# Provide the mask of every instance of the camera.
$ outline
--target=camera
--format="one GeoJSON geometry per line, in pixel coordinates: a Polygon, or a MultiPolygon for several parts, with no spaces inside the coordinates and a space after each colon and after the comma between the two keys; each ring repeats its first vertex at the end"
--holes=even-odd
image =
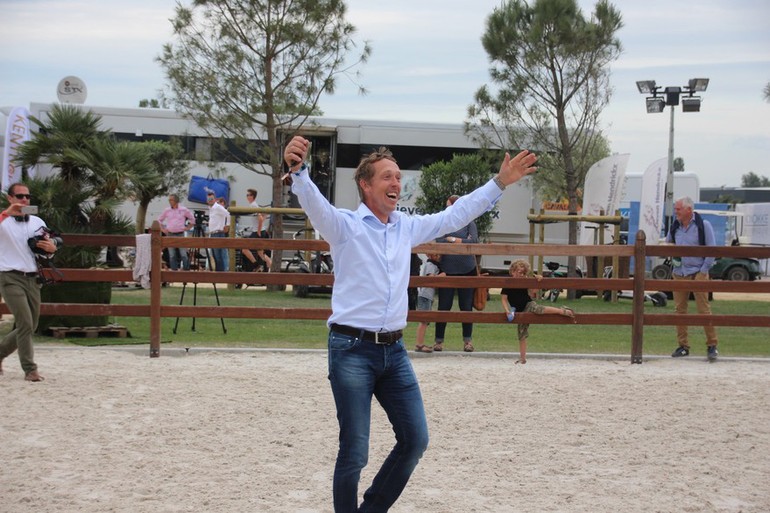
{"type": "Polygon", "coordinates": [[[37,247],[37,242],[48,240],[52,241],[58,247],[62,245],[63,241],[60,236],[51,230],[45,227],[42,227],[37,230],[36,235],[28,239],[28,245],[32,252],[37,255],[47,256],[51,255],[43,249],[37,247]]]}
{"type": "Polygon", "coordinates": [[[195,224],[200,227],[204,224],[202,223],[207,223],[209,219],[209,216],[202,210],[194,210],[195,224]]]}

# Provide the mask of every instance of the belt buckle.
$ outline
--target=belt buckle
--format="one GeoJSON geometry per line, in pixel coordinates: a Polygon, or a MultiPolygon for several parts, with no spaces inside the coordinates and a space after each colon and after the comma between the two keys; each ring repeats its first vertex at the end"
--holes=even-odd
{"type": "Polygon", "coordinates": [[[379,332],[374,332],[374,340],[375,344],[384,344],[379,341],[379,332]]]}

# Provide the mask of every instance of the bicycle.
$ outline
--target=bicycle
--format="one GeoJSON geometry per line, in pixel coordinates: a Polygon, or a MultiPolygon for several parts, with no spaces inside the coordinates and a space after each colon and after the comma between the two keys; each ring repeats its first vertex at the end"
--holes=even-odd
{"type": "MultiPolygon", "coordinates": [[[[298,249],[290,260],[286,261],[284,272],[299,272],[308,273],[333,274],[333,261],[330,253],[316,250],[308,262],[305,257],[305,251],[298,249]]],[[[316,292],[321,293],[331,293],[331,287],[323,286],[293,285],[293,294],[295,297],[304,298],[310,293],[316,292]]],[[[303,239],[306,232],[314,230],[311,228],[302,228],[293,234],[292,239],[295,240],[303,239]]]]}

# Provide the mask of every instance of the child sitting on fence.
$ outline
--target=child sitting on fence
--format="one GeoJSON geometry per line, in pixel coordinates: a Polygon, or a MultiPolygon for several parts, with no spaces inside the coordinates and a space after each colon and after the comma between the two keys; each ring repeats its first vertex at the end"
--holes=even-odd
{"type": "MultiPolygon", "coordinates": [[[[418,287],[417,311],[431,311],[432,309],[436,288],[432,287],[418,287]]],[[[439,263],[440,259],[440,255],[436,254],[427,254],[428,260],[423,264],[420,276],[445,276],[446,274],[440,270],[439,263]]],[[[424,345],[425,335],[429,322],[420,322],[417,328],[415,352],[419,352],[432,353],[433,347],[424,345]]]]}
{"type": "MultiPolygon", "coordinates": [[[[516,312],[524,312],[538,314],[556,314],[566,316],[574,319],[574,311],[566,307],[554,307],[538,305],[533,299],[537,295],[538,289],[515,288],[504,288],[501,292],[502,305],[506,313],[509,322],[513,321],[516,312]]],[[[527,341],[529,324],[518,324],[519,358],[516,363],[526,364],[527,341]]],[[[532,276],[531,267],[528,261],[521,259],[513,261],[509,269],[509,274],[516,278],[523,278],[532,276]]],[[[538,274],[538,280],[543,279],[538,274]]]]}

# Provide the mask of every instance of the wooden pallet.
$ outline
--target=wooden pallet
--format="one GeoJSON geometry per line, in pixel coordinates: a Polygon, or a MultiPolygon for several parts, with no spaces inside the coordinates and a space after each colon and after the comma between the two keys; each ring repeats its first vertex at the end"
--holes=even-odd
{"type": "Polygon", "coordinates": [[[127,328],[120,326],[102,326],[98,327],[49,327],[53,337],[61,339],[62,338],[72,337],[95,338],[102,337],[125,338],[129,335],[127,328]]]}

